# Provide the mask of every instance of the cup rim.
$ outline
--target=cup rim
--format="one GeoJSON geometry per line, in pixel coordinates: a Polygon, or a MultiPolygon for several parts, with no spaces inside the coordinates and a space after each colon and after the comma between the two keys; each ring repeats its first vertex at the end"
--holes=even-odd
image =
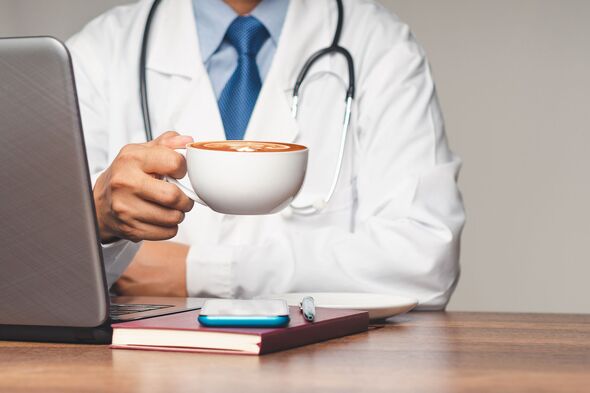
{"type": "Polygon", "coordinates": [[[212,141],[198,141],[189,143],[185,146],[187,150],[192,149],[202,151],[209,151],[221,153],[232,153],[253,154],[257,154],[261,153],[268,154],[277,154],[298,153],[308,151],[308,147],[300,144],[296,144],[287,142],[273,141],[244,140],[240,140],[240,142],[266,143],[283,144],[285,145],[301,147],[301,149],[292,150],[284,151],[234,151],[220,150],[200,148],[192,145],[198,143],[218,143],[229,142],[226,140],[216,140],[212,141]]]}

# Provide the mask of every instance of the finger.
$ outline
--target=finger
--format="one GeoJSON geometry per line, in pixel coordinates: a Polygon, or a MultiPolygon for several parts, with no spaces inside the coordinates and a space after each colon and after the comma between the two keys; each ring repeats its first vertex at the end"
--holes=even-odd
{"type": "Polygon", "coordinates": [[[187,196],[175,185],[162,180],[157,179],[150,176],[142,175],[144,176],[140,176],[140,183],[138,187],[135,187],[137,196],[148,201],[155,203],[163,207],[170,209],[178,210],[185,213],[190,211],[193,207],[194,201],[187,196]]]}
{"type": "Polygon", "coordinates": [[[152,145],[166,147],[172,149],[183,148],[188,144],[194,141],[192,137],[190,136],[181,135],[174,131],[168,131],[161,135],[153,141],[152,145]]]}
{"type": "Polygon", "coordinates": [[[159,241],[160,240],[167,240],[175,236],[178,231],[178,226],[171,227],[167,227],[150,224],[139,221],[133,221],[130,223],[121,223],[119,227],[122,237],[135,242],[143,240],[159,241]]]}
{"type": "Polygon", "coordinates": [[[160,175],[167,175],[178,179],[184,177],[187,171],[185,158],[180,154],[169,148],[158,146],[147,147],[146,150],[142,156],[141,169],[146,173],[160,175]]]}
{"type": "Polygon", "coordinates": [[[186,145],[191,143],[194,142],[193,138],[189,136],[176,136],[176,137],[165,139],[159,142],[158,145],[172,149],[177,149],[186,147],[186,145]]]}
{"type": "Polygon", "coordinates": [[[180,135],[178,132],[174,131],[166,131],[160,135],[156,138],[146,143],[148,145],[158,145],[162,140],[172,138],[180,135]]]}
{"type": "Polygon", "coordinates": [[[166,208],[155,203],[139,200],[136,204],[135,208],[137,209],[136,220],[148,224],[166,227],[174,227],[182,223],[185,217],[185,212],[179,210],[166,208]]]}
{"type": "Polygon", "coordinates": [[[166,208],[158,204],[140,199],[141,198],[132,197],[125,200],[119,200],[113,206],[113,210],[120,222],[130,223],[136,221],[158,226],[169,227],[174,227],[180,224],[184,219],[185,214],[183,211],[166,208]]]}

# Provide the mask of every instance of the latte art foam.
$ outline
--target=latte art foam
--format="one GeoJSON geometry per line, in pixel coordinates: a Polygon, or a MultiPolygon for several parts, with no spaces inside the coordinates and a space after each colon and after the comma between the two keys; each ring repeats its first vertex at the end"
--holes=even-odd
{"type": "Polygon", "coordinates": [[[213,142],[199,142],[191,144],[191,147],[208,150],[239,152],[283,152],[301,150],[305,149],[305,147],[300,145],[284,143],[270,142],[246,141],[217,141],[213,142]]]}
{"type": "Polygon", "coordinates": [[[288,150],[289,146],[283,144],[273,143],[240,142],[213,142],[209,143],[206,143],[201,146],[208,148],[219,150],[232,150],[240,152],[270,151],[275,151],[288,150]]]}

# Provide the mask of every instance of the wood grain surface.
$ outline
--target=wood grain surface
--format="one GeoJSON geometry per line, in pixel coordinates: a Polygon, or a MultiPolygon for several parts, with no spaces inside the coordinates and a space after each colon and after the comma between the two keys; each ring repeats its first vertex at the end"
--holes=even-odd
{"type": "Polygon", "coordinates": [[[260,357],[120,350],[112,350],[105,346],[7,342],[0,342],[0,392],[226,392],[237,393],[258,392],[492,392],[590,392],[590,315],[559,315],[415,312],[393,318],[366,333],[260,357]]]}

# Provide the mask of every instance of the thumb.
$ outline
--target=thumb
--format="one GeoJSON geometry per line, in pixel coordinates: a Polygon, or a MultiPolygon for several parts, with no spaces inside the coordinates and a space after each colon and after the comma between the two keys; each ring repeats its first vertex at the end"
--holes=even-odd
{"type": "Polygon", "coordinates": [[[174,131],[169,131],[164,133],[157,138],[153,140],[150,144],[158,146],[166,147],[172,149],[182,148],[195,140],[190,136],[181,135],[174,131]]]}

